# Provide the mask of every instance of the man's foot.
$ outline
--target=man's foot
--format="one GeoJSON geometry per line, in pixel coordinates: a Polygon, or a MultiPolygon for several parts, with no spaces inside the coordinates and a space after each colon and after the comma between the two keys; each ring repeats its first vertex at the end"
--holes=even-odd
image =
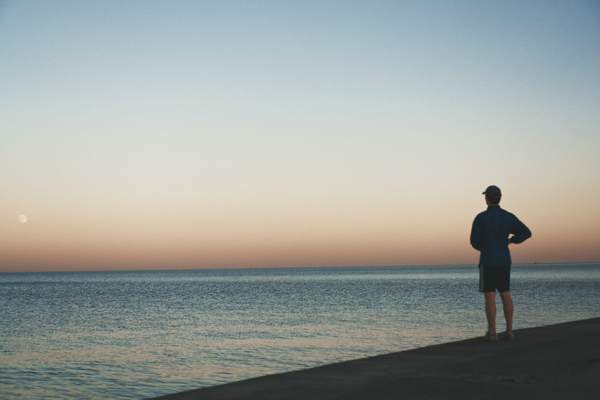
{"type": "Polygon", "coordinates": [[[484,340],[491,342],[495,342],[498,341],[498,335],[497,337],[496,333],[492,333],[488,331],[488,333],[487,331],[484,337],[484,340]]]}
{"type": "Polygon", "coordinates": [[[514,334],[511,330],[511,332],[507,331],[508,332],[504,332],[501,336],[503,340],[512,341],[515,339],[514,334]]]}

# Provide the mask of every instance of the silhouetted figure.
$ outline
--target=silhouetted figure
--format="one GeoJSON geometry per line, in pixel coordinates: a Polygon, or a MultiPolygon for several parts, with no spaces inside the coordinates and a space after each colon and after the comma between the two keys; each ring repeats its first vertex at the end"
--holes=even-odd
{"type": "Polygon", "coordinates": [[[531,231],[513,214],[503,209],[499,205],[502,194],[499,187],[491,185],[483,192],[488,208],[476,216],[473,223],[470,238],[471,245],[480,252],[479,271],[479,290],[484,293],[486,314],[488,325],[488,330],[485,336],[488,340],[493,341],[497,340],[496,331],[496,290],[500,293],[506,322],[506,332],[505,337],[510,340],[514,338],[512,331],[513,311],[513,303],[510,288],[511,254],[508,247],[510,243],[515,244],[521,243],[532,236],[531,231]]]}

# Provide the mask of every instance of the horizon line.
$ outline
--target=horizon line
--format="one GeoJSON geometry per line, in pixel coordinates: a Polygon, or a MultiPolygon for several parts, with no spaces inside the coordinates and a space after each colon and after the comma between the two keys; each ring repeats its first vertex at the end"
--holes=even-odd
{"type": "MultiPolygon", "coordinates": [[[[254,266],[242,267],[238,266],[224,267],[208,267],[204,268],[200,267],[187,268],[183,267],[160,267],[156,268],[148,267],[144,267],[133,269],[99,269],[69,270],[57,270],[37,271],[33,270],[15,271],[0,271],[0,274],[39,273],[77,273],[88,272],[92,273],[105,272],[155,272],[178,271],[218,271],[227,270],[232,271],[241,270],[290,269],[305,269],[348,268],[398,268],[421,267],[476,267],[478,263],[448,263],[446,264],[399,264],[391,265],[383,264],[379,265],[375,264],[367,265],[315,265],[273,266],[254,266]]],[[[584,264],[600,264],[600,260],[578,261],[566,261],[561,261],[522,262],[511,264],[514,267],[537,265],[584,264]]]]}

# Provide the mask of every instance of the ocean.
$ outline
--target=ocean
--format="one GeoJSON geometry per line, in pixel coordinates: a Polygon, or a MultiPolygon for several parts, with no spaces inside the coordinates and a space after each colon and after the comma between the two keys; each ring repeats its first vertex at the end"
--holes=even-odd
{"type": "MultiPolygon", "coordinates": [[[[478,291],[477,267],[472,266],[295,268],[275,269],[187,270],[115,272],[0,273],[0,399],[137,399],[234,381],[250,377],[311,367],[333,362],[403,350],[482,335],[486,328],[482,296],[478,291]]],[[[600,264],[538,264],[512,267],[512,288],[515,304],[515,329],[600,316],[600,264]]],[[[497,325],[501,331],[504,325],[500,306],[497,325]]]]}

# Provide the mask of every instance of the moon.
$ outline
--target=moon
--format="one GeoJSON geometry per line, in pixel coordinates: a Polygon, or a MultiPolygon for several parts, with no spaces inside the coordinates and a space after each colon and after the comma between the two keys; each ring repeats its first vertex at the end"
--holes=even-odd
{"type": "Polygon", "coordinates": [[[27,215],[23,214],[20,214],[18,217],[18,221],[22,224],[24,224],[28,222],[28,218],[27,215]]]}

